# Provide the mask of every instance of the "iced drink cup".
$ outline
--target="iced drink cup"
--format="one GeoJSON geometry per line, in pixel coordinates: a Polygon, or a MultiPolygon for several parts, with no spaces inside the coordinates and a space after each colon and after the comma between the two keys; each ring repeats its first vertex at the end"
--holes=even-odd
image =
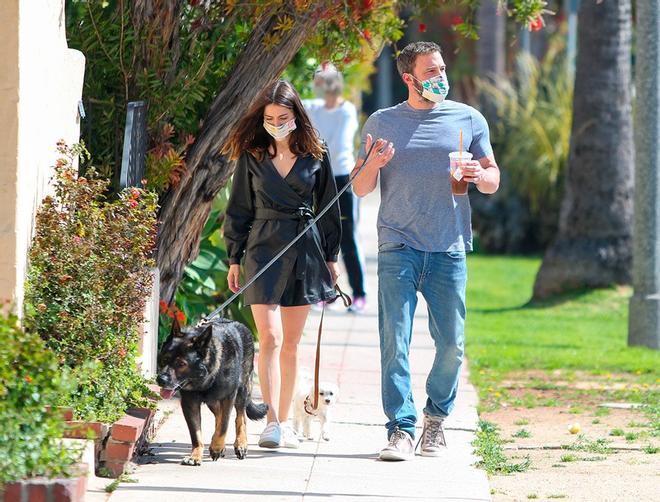
{"type": "Polygon", "coordinates": [[[457,151],[449,153],[450,165],[450,176],[452,192],[455,195],[466,195],[468,190],[468,182],[463,180],[463,173],[461,163],[472,159],[472,153],[464,151],[462,152],[457,151]]]}

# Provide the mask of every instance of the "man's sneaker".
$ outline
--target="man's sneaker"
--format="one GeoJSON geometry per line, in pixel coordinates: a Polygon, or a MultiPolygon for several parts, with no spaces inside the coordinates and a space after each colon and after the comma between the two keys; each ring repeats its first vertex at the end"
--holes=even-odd
{"type": "Polygon", "coordinates": [[[351,306],[349,306],[347,310],[352,313],[358,313],[363,312],[366,308],[367,304],[365,296],[357,296],[353,298],[351,306]]]}
{"type": "Polygon", "coordinates": [[[280,447],[291,448],[299,448],[301,442],[296,433],[289,422],[285,422],[280,424],[281,437],[280,442],[280,447]]]}
{"type": "Polygon", "coordinates": [[[389,444],[380,452],[379,456],[380,460],[391,461],[397,461],[410,460],[414,458],[414,452],[413,441],[411,437],[408,433],[397,428],[391,435],[389,439],[389,444]]]}
{"type": "Polygon", "coordinates": [[[418,442],[418,446],[421,442],[421,456],[436,457],[441,455],[446,448],[446,442],[443,427],[443,417],[424,415],[424,420],[423,431],[419,441],[418,442]]]}
{"type": "Polygon", "coordinates": [[[281,430],[279,422],[269,422],[261,434],[259,439],[258,446],[266,448],[277,448],[280,446],[281,438],[281,430]]]}

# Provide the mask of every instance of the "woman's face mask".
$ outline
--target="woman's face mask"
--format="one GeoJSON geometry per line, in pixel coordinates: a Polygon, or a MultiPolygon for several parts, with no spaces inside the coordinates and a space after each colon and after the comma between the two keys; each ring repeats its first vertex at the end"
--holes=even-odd
{"type": "Polygon", "coordinates": [[[421,90],[416,87],[421,96],[430,101],[437,103],[443,102],[447,95],[449,90],[449,84],[445,76],[441,75],[422,81],[420,81],[411,74],[412,78],[417,82],[421,84],[422,89],[421,90]]]}
{"type": "Polygon", "coordinates": [[[265,121],[264,121],[263,125],[265,129],[274,139],[279,141],[285,139],[292,131],[296,129],[296,124],[295,117],[287,122],[279,126],[276,126],[269,124],[265,121]]]}

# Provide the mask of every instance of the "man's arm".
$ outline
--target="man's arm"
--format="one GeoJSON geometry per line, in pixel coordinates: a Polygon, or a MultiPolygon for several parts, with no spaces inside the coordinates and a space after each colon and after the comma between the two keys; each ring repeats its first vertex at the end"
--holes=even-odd
{"type": "MultiPolygon", "coordinates": [[[[395,148],[391,142],[388,143],[385,139],[379,138],[376,142],[373,148],[366,164],[360,173],[353,181],[353,191],[358,197],[362,197],[372,192],[375,188],[377,184],[380,169],[388,163],[395,153],[395,148]]],[[[372,138],[369,133],[366,139],[365,152],[369,152],[372,142],[372,138]]],[[[359,158],[352,172],[352,176],[362,164],[364,159],[359,158]]]]}
{"type": "Polygon", "coordinates": [[[500,172],[494,157],[492,154],[474,161],[468,161],[463,164],[463,176],[466,181],[474,183],[479,191],[485,194],[491,194],[496,192],[499,188],[500,176],[500,172]]]}

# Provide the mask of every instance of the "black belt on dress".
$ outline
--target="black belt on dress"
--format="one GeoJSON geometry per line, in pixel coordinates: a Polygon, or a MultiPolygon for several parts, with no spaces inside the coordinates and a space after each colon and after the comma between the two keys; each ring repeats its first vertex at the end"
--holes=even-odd
{"type": "MultiPolygon", "coordinates": [[[[308,224],[314,219],[315,215],[311,208],[302,206],[293,211],[282,211],[270,208],[255,208],[254,220],[298,220],[297,234],[301,233],[308,224]]],[[[296,279],[304,279],[309,254],[315,247],[319,250],[324,261],[322,250],[320,248],[320,244],[316,241],[313,228],[310,228],[300,240],[296,244],[298,254],[296,264],[296,279]]]]}

